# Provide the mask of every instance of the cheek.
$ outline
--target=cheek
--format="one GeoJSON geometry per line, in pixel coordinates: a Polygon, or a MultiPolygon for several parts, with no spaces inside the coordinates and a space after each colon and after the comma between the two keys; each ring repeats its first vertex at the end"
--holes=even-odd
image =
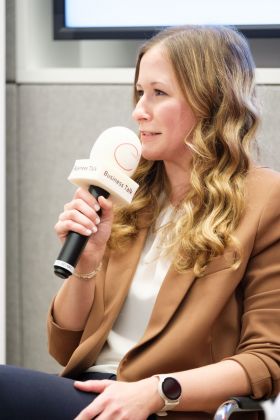
{"type": "Polygon", "coordinates": [[[192,112],[181,107],[175,107],[167,113],[166,114],[166,121],[169,126],[172,130],[173,131],[173,135],[181,137],[182,139],[186,137],[193,128],[195,125],[196,121],[194,116],[192,112]]]}
{"type": "Polygon", "coordinates": [[[183,113],[181,108],[175,105],[167,105],[162,107],[161,112],[160,114],[163,121],[166,126],[176,130],[177,127],[181,126],[184,121],[186,121],[186,115],[183,113]]]}
{"type": "Polygon", "coordinates": [[[196,118],[192,111],[188,108],[182,107],[184,108],[178,109],[177,117],[178,117],[178,130],[184,132],[184,136],[187,136],[195,126],[196,124],[196,118]]]}

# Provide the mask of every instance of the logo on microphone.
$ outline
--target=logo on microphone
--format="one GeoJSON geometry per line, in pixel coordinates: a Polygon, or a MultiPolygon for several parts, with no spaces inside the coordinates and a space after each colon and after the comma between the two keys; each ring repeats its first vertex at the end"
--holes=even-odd
{"type": "Polygon", "coordinates": [[[129,143],[122,143],[117,146],[114,152],[114,157],[116,162],[121,169],[126,171],[129,172],[134,170],[138,163],[139,159],[139,152],[137,148],[133,144],[129,143]]]}

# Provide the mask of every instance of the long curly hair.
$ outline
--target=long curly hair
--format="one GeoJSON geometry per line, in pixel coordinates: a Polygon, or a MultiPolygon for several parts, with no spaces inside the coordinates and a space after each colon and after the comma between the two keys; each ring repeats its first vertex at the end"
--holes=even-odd
{"type": "MultiPolygon", "coordinates": [[[[185,26],[164,30],[145,43],[139,52],[136,68],[134,86],[137,82],[141,60],[144,54],[153,47],[160,45],[163,49],[171,63],[177,80],[188,103],[196,116],[197,123],[192,132],[191,141],[182,139],[192,151],[190,186],[186,195],[178,207],[180,216],[167,230],[166,251],[173,255],[173,264],[180,273],[193,269],[196,276],[202,276],[207,265],[213,258],[224,253],[225,248],[232,246],[237,250],[236,265],[240,262],[241,254],[234,233],[241,219],[245,205],[245,179],[251,163],[250,151],[259,123],[259,111],[255,93],[254,72],[254,63],[247,42],[243,36],[233,28],[214,26],[185,26]]],[[[148,161],[142,158],[133,178],[140,186],[131,205],[117,209],[109,245],[114,249],[127,245],[137,234],[142,227],[153,226],[162,208],[159,196],[163,191],[167,196],[171,193],[163,161],[148,161]]],[[[138,101],[138,92],[134,89],[134,102],[138,101]]]]}

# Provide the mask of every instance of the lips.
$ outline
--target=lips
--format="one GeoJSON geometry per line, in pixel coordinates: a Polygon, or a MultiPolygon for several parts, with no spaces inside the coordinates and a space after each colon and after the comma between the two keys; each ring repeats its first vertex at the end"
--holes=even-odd
{"type": "Polygon", "coordinates": [[[157,135],[161,134],[160,132],[148,131],[141,130],[140,132],[141,136],[146,137],[154,136],[157,135]]]}

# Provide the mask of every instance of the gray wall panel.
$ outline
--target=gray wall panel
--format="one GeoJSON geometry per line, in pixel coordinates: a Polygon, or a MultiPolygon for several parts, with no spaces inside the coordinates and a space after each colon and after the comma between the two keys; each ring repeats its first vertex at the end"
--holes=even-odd
{"type": "Polygon", "coordinates": [[[6,202],[6,211],[7,215],[6,232],[7,239],[6,244],[6,253],[7,257],[6,268],[7,276],[6,291],[7,297],[6,301],[7,333],[7,362],[11,364],[22,364],[22,296],[21,283],[19,275],[19,270],[21,265],[19,243],[19,217],[19,173],[18,168],[19,160],[17,138],[17,90],[15,85],[7,85],[6,94],[6,114],[7,118],[6,122],[7,132],[6,157],[6,189],[7,193],[6,202]]]}
{"type": "Polygon", "coordinates": [[[15,81],[15,24],[15,0],[6,0],[6,80],[9,82],[15,81]]]}
{"type": "Polygon", "coordinates": [[[260,160],[263,164],[276,170],[280,171],[280,86],[275,86],[273,85],[269,86],[262,85],[258,87],[258,94],[260,98],[262,114],[262,123],[258,137],[258,141],[260,152],[260,160]]]}
{"type": "Polygon", "coordinates": [[[20,168],[20,248],[22,264],[20,268],[23,298],[23,366],[52,371],[55,367],[47,354],[45,319],[51,298],[61,284],[61,280],[53,275],[53,263],[57,256],[60,246],[52,229],[65,202],[70,200],[75,188],[66,180],[76,158],[88,158],[95,139],[106,128],[116,125],[131,126],[131,104],[129,100],[132,88],[127,86],[19,86],[19,107],[20,111],[18,132],[19,138],[20,168]]]}

